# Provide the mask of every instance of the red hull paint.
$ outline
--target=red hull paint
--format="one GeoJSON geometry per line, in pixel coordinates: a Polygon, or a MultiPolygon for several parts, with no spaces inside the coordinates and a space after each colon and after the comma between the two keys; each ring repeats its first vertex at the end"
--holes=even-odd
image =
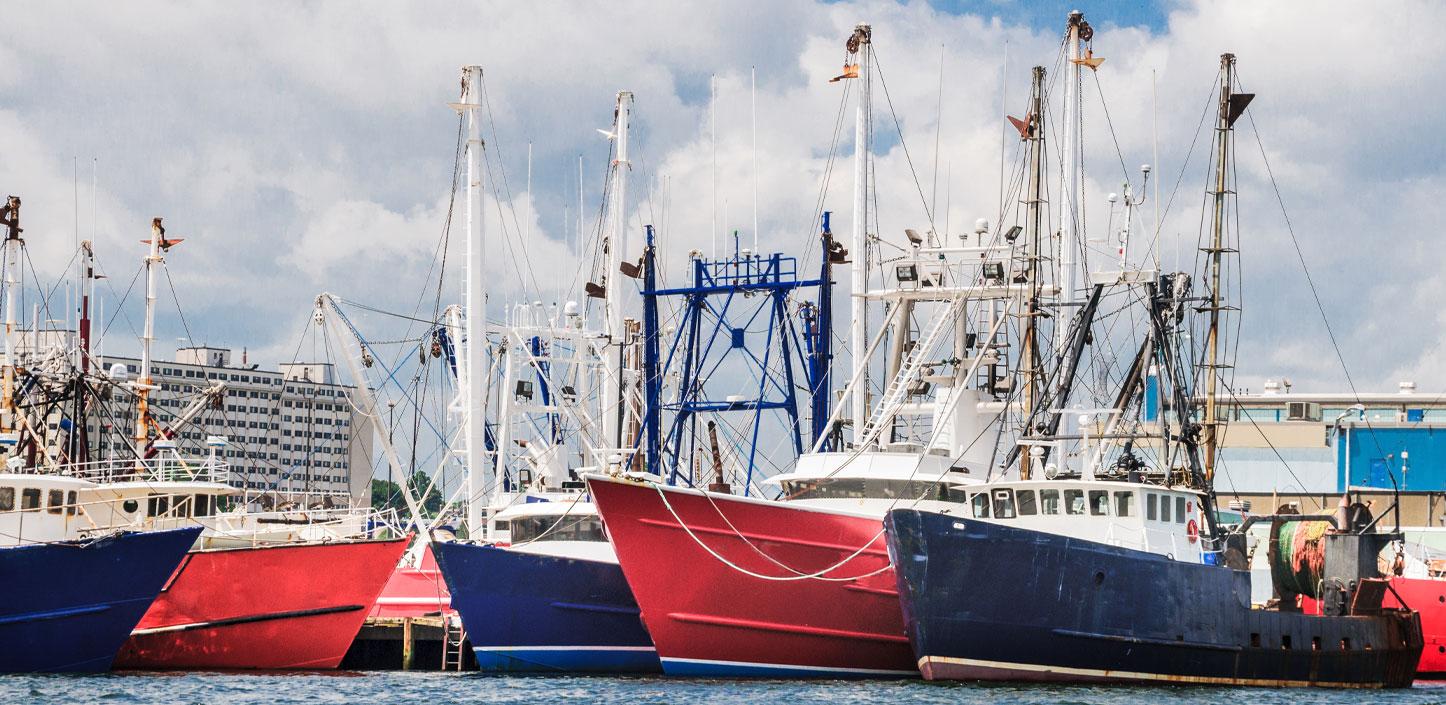
{"type": "Polygon", "coordinates": [[[114,663],[121,669],[336,669],[407,546],[405,539],[194,551],[188,555],[169,584],[148,611],[114,663]]]}
{"type": "MultiPolygon", "coordinates": [[[[1420,613],[1425,646],[1418,667],[1418,677],[1446,675],[1446,579],[1392,578],[1391,586],[1400,596],[1406,605],[1420,613]]],[[[1386,606],[1402,606],[1388,590],[1385,600],[1386,606]]]]}
{"type": "Polygon", "coordinates": [[[879,519],[812,510],[779,502],[761,502],[674,488],[665,489],[667,500],[651,485],[588,478],[588,483],[666,671],[674,673],[712,672],[739,675],[818,671],[820,675],[868,675],[872,672],[916,673],[879,519]],[[849,560],[824,574],[826,578],[862,577],[839,581],[812,579],[777,581],[750,576],[710,555],[699,542],[739,567],[764,576],[792,576],[780,563],[798,572],[812,573],[849,560]],[[679,526],[674,512],[698,539],[679,526]]]}
{"type": "Polygon", "coordinates": [[[420,566],[414,566],[407,562],[399,564],[388,580],[380,596],[371,610],[368,617],[393,618],[415,617],[433,614],[453,614],[450,604],[450,594],[433,555],[430,543],[424,549],[420,566]]]}

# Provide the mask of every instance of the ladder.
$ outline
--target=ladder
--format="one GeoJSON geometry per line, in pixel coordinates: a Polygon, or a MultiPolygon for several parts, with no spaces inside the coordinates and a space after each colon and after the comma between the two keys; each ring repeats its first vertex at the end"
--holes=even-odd
{"type": "Polygon", "coordinates": [[[906,360],[892,380],[888,384],[880,402],[856,437],[856,444],[861,447],[874,442],[884,428],[888,426],[908,394],[912,382],[918,378],[922,369],[942,335],[954,321],[965,301],[961,296],[951,301],[950,306],[936,315],[924,338],[918,341],[909,352],[906,360]]]}
{"type": "Polygon", "coordinates": [[[462,671],[466,649],[465,645],[467,637],[459,616],[455,614],[448,615],[444,614],[443,619],[442,660],[441,671],[462,671]]]}

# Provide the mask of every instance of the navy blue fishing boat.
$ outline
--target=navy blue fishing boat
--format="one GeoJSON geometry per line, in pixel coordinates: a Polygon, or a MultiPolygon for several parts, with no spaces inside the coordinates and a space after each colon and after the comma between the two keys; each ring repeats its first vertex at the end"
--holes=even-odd
{"type": "Polygon", "coordinates": [[[0,603],[0,672],[91,672],[108,670],[115,656],[198,537],[201,527],[151,532],[122,532],[84,540],[69,540],[0,547],[0,575],[5,576],[5,600],[0,603]]]}
{"type": "Polygon", "coordinates": [[[1251,608],[1250,572],[1212,563],[1215,554],[1200,551],[1199,508],[1189,492],[1130,482],[1068,480],[1001,484],[980,489],[976,501],[952,514],[896,508],[885,521],[910,643],[926,679],[1097,682],[1161,682],[1265,686],[1408,687],[1423,646],[1418,613],[1381,607],[1387,584],[1375,573],[1376,556],[1392,538],[1390,534],[1324,534],[1325,582],[1350,587],[1337,593],[1324,615],[1293,610],[1251,608]]]}
{"type": "Polygon", "coordinates": [[[541,502],[521,504],[497,514],[493,534],[511,546],[434,542],[433,551],[451,595],[451,606],[459,613],[480,670],[498,672],[648,673],[661,671],[655,648],[640,618],[638,606],[620,568],[593,504],[582,502],[541,502]]]}

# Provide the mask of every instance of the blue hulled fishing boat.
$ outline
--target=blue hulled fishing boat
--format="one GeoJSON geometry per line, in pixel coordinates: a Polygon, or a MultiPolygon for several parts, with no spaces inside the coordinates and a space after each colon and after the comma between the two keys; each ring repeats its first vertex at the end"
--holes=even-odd
{"type": "Polygon", "coordinates": [[[72,478],[23,474],[0,474],[0,576],[4,576],[6,599],[0,603],[0,672],[92,672],[109,670],[116,655],[200,535],[201,527],[149,532],[116,531],[78,539],[75,528],[89,482],[72,478]]]}

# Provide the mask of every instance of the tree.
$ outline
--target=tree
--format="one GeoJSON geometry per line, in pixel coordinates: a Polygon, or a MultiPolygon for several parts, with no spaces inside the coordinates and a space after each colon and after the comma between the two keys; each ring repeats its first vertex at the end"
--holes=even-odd
{"type": "MultiPolygon", "coordinates": [[[[378,511],[393,509],[405,518],[410,511],[399,484],[387,480],[373,478],[371,485],[371,506],[378,511]]],[[[441,511],[443,500],[439,489],[433,486],[424,499],[421,495],[431,482],[431,478],[423,472],[415,472],[408,482],[414,494],[419,497],[424,514],[433,518],[441,511]]]]}

